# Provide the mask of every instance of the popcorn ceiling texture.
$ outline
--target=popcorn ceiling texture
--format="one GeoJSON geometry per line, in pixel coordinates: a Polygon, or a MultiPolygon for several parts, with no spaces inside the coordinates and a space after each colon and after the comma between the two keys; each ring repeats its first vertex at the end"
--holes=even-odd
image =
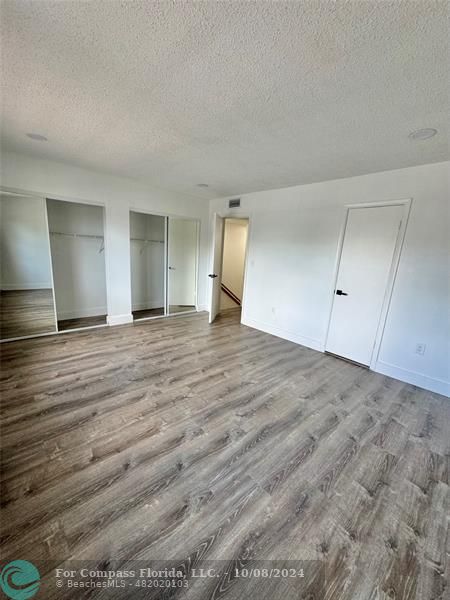
{"type": "Polygon", "coordinates": [[[164,188],[206,198],[345,177],[448,159],[449,87],[449,62],[447,22],[448,2],[417,1],[283,2],[168,2],[99,0],[62,2],[7,0],[1,6],[2,50],[2,132],[4,148],[120,175],[144,179],[164,188]],[[440,131],[434,139],[413,143],[407,136],[412,130],[432,126],[440,131]],[[46,135],[50,141],[41,143],[25,137],[26,131],[46,135]],[[209,183],[207,190],[196,187],[199,181],[209,183]]]}

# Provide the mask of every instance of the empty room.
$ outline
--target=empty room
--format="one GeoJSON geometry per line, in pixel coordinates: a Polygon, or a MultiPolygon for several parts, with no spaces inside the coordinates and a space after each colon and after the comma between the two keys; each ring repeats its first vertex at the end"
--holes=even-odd
{"type": "Polygon", "coordinates": [[[0,598],[12,599],[361,600],[448,600],[450,596],[450,197],[449,2],[442,0],[0,0],[1,59],[0,168],[0,477],[0,598]]]}

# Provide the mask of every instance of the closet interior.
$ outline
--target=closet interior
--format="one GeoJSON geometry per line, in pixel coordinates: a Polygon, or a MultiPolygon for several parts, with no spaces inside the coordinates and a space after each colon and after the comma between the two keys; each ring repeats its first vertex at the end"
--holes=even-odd
{"type": "Polygon", "coordinates": [[[45,199],[41,197],[23,196],[17,194],[2,192],[0,196],[0,340],[7,340],[56,332],[57,328],[52,280],[52,271],[48,230],[45,206],[45,199]]]}
{"type": "Polygon", "coordinates": [[[130,240],[132,309],[134,320],[146,319],[192,311],[196,311],[198,243],[198,224],[196,220],[155,215],[130,211],[130,240]]]}
{"type": "Polygon", "coordinates": [[[130,242],[132,313],[135,320],[165,315],[165,293],[166,233],[166,217],[130,211],[130,242]]]}
{"type": "Polygon", "coordinates": [[[102,325],[106,325],[107,309],[103,207],[79,203],[47,199],[47,207],[57,320],[59,331],[102,325]]]}

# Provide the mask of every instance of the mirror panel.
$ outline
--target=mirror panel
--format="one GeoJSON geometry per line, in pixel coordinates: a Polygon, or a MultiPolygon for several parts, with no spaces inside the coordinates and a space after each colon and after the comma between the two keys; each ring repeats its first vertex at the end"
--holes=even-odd
{"type": "Polygon", "coordinates": [[[1,193],[0,198],[0,337],[3,340],[49,333],[57,332],[49,241],[44,198],[32,197],[1,193]]]}
{"type": "Polygon", "coordinates": [[[196,310],[197,280],[198,227],[198,222],[195,220],[169,217],[168,228],[168,314],[175,314],[183,312],[196,310]]]}
{"type": "Polygon", "coordinates": [[[166,217],[130,211],[130,247],[132,311],[134,320],[165,316],[165,255],[166,217]]]}
{"type": "Polygon", "coordinates": [[[48,199],[47,204],[57,317],[59,331],[63,331],[106,324],[107,306],[103,207],[87,204],[48,199]]]}

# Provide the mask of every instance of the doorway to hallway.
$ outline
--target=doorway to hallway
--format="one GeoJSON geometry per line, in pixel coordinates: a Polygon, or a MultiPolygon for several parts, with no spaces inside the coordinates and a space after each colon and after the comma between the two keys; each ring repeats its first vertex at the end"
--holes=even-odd
{"type": "Polygon", "coordinates": [[[220,311],[237,308],[241,306],[242,301],[245,269],[245,264],[248,228],[248,220],[244,219],[226,218],[224,225],[224,237],[221,280],[220,311]]]}
{"type": "Polygon", "coordinates": [[[210,322],[214,321],[215,317],[221,312],[233,309],[238,309],[242,306],[246,260],[249,220],[242,218],[222,218],[215,215],[215,236],[213,248],[212,273],[208,276],[212,279],[211,299],[210,322]]]}

